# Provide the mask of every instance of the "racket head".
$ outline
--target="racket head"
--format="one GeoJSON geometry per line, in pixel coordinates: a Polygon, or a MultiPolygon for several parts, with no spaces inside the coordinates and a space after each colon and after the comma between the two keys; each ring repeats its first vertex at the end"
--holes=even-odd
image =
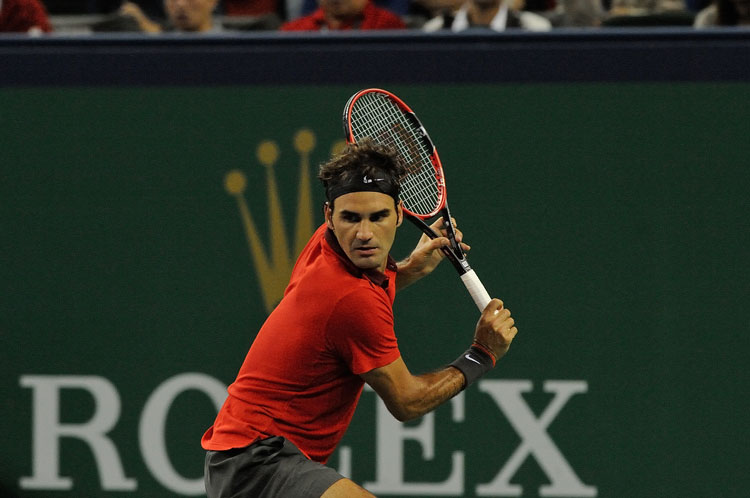
{"type": "Polygon", "coordinates": [[[446,193],[443,169],[435,146],[414,112],[400,99],[392,93],[382,89],[372,88],[359,91],[350,97],[344,109],[343,122],[347,143],[355,143],[367,137],[379,144],[388,146],[396,150],[406,166],[407,172],[400,185],[400,196],[406,214],[424,220],[434,216],[446,205],[446,193]]]}

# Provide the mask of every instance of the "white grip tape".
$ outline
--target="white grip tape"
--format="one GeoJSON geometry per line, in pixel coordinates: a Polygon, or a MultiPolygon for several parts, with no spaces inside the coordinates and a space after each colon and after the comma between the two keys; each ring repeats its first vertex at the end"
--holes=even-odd
{"type": "Polygon", "coordinates": [[[480,311],[483,311],[491,299],[488,293],[474,271],[475,270],[469,270],[468,272],[460,276],[460,277],[480,311]]]}

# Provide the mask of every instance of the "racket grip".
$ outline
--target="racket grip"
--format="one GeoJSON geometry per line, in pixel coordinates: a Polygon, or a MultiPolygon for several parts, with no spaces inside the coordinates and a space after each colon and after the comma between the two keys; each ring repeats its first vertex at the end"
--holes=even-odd
{"type": "Polygon", "coordinates": [[[472,269],[460,276],[460,277],[475,303],[480,311],[483,311],[491,299],[484,286],[477,276],[474,270],[472,269]]]}

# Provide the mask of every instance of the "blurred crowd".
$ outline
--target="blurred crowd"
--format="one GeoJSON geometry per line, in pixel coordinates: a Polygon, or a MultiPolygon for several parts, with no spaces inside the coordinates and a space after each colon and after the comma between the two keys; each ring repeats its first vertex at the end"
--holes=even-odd
{"type": "Polygon", "coordinates": [[[405,29],[428,31],[499,31],[515,29],[535,31],[547,31],[560,28],[605,28],[609,26],[686,26],[701,27],[750,25],[750,0],[123,0],[0,0],[0,31],[26,33],[37,35],[64,30],[63,20],[77,19],[89,32],[141,32],[148,33],[181,32],[208,33],[243,31],[305,31],[405,29]]]}

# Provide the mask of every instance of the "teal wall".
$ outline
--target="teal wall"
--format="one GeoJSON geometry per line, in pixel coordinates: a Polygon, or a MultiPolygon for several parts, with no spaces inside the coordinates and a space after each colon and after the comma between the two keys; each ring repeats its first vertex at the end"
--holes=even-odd
{"type": "MultiPolygon", "coordinates": [[[[491,374],[428,419],[405,425],[403,441],[389,419],[379,417],[374,393],[365,393],[340,454],[330,461],[384,496],[481,496],[539,496],[552,480],[551,497],[579,485],[580,493],[605,497],[746,497],[750,479],[741,466],[748,457],[746,353],[750,320],[744,301],[750,293],[747,120],[750,116],[750,85],[743,83],[581,83],[577,84],[389,85],[416,110],[436,143],[445,167],[451,207],[472,247],[470,260],[492,295],[502,298],[517,318],[520,333],[507,357],[491,374]],[[485,487],[515,455],[521,460],[508,480],[520,487],[505,494],[485,487]],[[435,455],[423,452],[432,436],[435,455]],[[568,469],[550,469],[561,457],[568,469]]],[[[0,337],[2,341],[0,495],[9,497],[118,496],[159,497],[194,493],[163,484],[199,479],[203,472],[199,438],[217,411],[209,392],[231,382],[266,312],[237,202],[223,187],[226,173],[239,169],[248,180],[243,198],[264,241],[269,240],[268,175],[275,180],[288,236],[292,240],[301,160],[292,140],[302,128],[314,133],[315,145],[308,158],[311,173],[341,138],[340,112],[349,96],[364,85],[260,87],[5,88],[0,90],[0,337]],[[94,413],[101,413],[100,447],[110,446],[123,474],[104,485],[90,442],[77,437],[40,439],[60,442],[58,451],[33,447],[45,418],[73,428],[93,424],[94,413]],[[270,139],[281,151],[270,171],[256,156],[258,145],[270,139]],[[53,490],[40,483],[72,478],[72,489],[53,490]],[[55,392],[59,392],[59,412],[50,411],[55,392]],[[106,396],[113,388],[122,408],[106,396]]],[[[405,361],[415,373],[438,368],[467,347],[478,314],[452,269],[447,264],[426,280],[406,290],[395,300],[396,328],[405,361]]],[[[404,256],[419,234],[406,224],[400,231],[395,256],[404,256]]],[[[313,182],[314,221],[319,223],[322,192],[313,182]]]]}

